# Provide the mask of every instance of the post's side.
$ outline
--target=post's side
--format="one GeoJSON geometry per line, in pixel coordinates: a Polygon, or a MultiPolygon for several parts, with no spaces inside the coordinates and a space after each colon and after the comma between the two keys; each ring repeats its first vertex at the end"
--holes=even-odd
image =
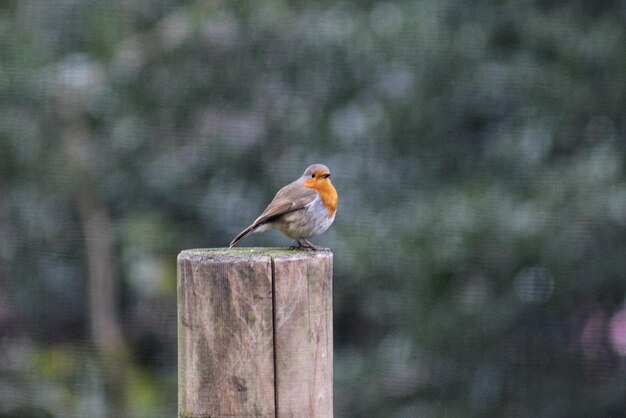
{"type": "Polygon", "coordinates": [[[183,251],[178,258],[178,321],[179,367],[178,418],[215,417],[275,417],[275,403],[273,361],[273,317],[271,261],[269,257],[234,258],[223,255],[207,255],[197,251],[183,251]]]}
{"type": "Polygon", "coordinates": [[[178,349],[179,359],[178,418],[250,418],[333,418],[332,251],[299,251],[272,249],[241,248],[232,250],[218,249],[183,251],[178,258],[178,349]]]}
{"type": "Polygon", "coordinates": [[[283,418],[325,418],[333,416],[333,339],[332,316],[332,277],[333,255],[331,251],[315,252],[315,257],[274,257],[275,339],[277,416],[283,418]]]}

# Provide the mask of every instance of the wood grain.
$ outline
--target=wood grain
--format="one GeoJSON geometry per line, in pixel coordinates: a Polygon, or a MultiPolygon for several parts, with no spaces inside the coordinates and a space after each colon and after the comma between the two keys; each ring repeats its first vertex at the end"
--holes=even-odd
{"type": "Polygon", "coordinates": [[[333,374],[332,281],[332,252],[319,253],[313,258],[306,256],[278,257],[274,259],[275,334],[277,406],[278,416],[282,418],[299,417],[333,417],[333,399],[332,388],[333,374]]]}
{"type": "Polygon", "coordinates": [[[269,257],[234,258],[222,257],[206,257],[196,253],[183,252],[179,257],[179,281],[178,286],[179,314],[179,417],[227,417],[246,416],[275,417],[275,404],[273,362],[273,326],[271,264],[269,257]]]}
{"type": "Polygon", "coordinates": [[[238,249],[188,250],[181,253],[178,259],[179,418],[222,417],[332,417],[332,253],[328,251],[298,251],[242,248],[238,249]]]}

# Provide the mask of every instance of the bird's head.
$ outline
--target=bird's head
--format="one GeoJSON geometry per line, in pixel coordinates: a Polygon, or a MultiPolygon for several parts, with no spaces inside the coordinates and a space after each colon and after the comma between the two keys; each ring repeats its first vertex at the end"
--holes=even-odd
{"type": "Polygon", "coordinates": [[[310,187],[319,184],[323,182],[330,182],[330,178],[331,174],[329,169],[327,166],[320,164],[313,164],[307,168],[304,172],[302,177],[305,179],[305,183],[310,187]]]}

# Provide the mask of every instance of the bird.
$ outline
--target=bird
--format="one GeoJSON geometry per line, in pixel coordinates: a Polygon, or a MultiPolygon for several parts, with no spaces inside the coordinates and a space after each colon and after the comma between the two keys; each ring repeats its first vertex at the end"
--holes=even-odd
{"type": "Polygon", "coordinates": [[[281,232],[288,237],[296,240],[298,245],[292,248],[301,249],[316,250],[320,249],[307,240],[311,237],[323,233],[330,227],[335,218],[338,202],[338,195],[330,179],[331,173],[328,167],[322,164],[313,164],[306,168],[301,177],[280,189],[267,207],[254,222],[235,237],[230,244],[229,250],[249,234],[273,229],[281,232]]]}

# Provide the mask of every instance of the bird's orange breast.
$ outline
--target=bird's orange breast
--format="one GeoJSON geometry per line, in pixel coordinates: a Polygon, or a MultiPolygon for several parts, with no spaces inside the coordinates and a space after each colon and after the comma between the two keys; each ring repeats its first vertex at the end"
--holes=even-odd
{"type": "Polygon", "coordinates": [[[329,211],[329,217],[334,217],[335,213],[337,209],[338,200],[338,196],[336,190],[328,178],[316,180],[310,180],[304,183],[304,186],[316,190],[320,195],[322,201],[329,211]]]}

